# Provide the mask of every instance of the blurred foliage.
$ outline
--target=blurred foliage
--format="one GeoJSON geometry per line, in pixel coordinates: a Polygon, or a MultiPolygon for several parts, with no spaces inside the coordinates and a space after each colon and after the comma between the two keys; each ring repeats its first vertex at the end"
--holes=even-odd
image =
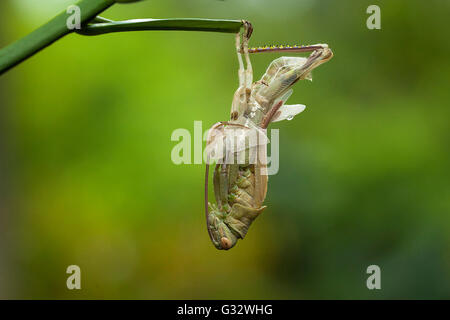
{"type": "MultiPolygon", "coordinates": [[[[449,104],[450,42],[446,42],[450,4],[446,1],[367,1],[295,0],[271,1],[156,0],[115,6],[103,14],[112,19],[190,17],[251,20],[255,28],[252,45],[329,43],[335,54],[333,60],[315,70],[313,82],[300,82],[289,101],[308,105],[306,111],[294,120],[274,125],[280,129],[280,173],[269,178],[268,208],[254,224],[245,240],[228,252],[217,251],[210,242],[205,227],[203,207],[204,165],[175,165],[170,161],[171,133],[176,128],[193,129],[193,120],[202,120],[205,128],[228,117],[232,96],[237,86],[237,65],[232,34],[173,32],[136,32],[87,37],[72,34],[0,77],[0,298],[158,298],[300,299],[305,298],[450,298],[450,241],[449,104]],[[76,292],[65,289],[67,265],[78,264],[82,271],[82,290],[76,292]],[[382,30],[366,29],[366,7],[371,4],[381,5],[382,30]],[[368,291],[366,268],[375,263],[382,269],[382,291],[368,291]]],[[[0,47],[32,31],[73,1],[4,0],[0,2],[0,47]]],[[[254,55],[255,78],[259,77],[276,54],[254,55]]]]}

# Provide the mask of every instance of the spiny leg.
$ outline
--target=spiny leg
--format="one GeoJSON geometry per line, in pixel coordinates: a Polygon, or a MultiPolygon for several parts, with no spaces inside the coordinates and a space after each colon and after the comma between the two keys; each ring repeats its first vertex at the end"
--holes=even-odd
{"type": "MultiPolygon", "coordinates": [[[[314,51],[328,48],[328,44],[315,44],[313,45],[294,45],[292,46],[288,45],[284,46],[280,45],[281,46],[268,46],[254,47],[247,49],[250,54],[258,53],[273,52],[292,52],[297,53],[308,52],[312,52],[314,51]]],[[[244,51],[242,47],[241,49],[241,53],[245,52],[244,51]]]]}

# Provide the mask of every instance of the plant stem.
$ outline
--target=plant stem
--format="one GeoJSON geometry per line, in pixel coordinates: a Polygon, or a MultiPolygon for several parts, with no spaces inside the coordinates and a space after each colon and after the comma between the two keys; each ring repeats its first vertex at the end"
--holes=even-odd
{"type": "Polygon", "coordinates": [[[112,21],[101,23],[90,24],[77,31],[80,34],[89,36],[115,32],[133,31],[150,30],[171,30],[194,31],[204,31],[228,33],[238,33],[242,25],[242,20],[203,19],[189,18],[173,18],[171,19],[140,19],[121,21],[112,21]]]}
{"type": "MultiPolygon", "coordinates": [[[[39,28],[23,38],[0,50],[0,75],[36,53],[62,37],[74,31],[67,28],[67,19],[70,15],[64,11],[39,28]]],[[[75,4],[80,8],[81,14],[81,23],[87,22],[94,18],[95,16],[115,3],[115,0],[82,0],[75,4]]]]}
{"type": "Polygon", "coordinates": [[[115,21],[96,16],[116,2],[127,2],[116,0],[80,0],[76,5],[80,8],[82,29],[78,30],[70,30],[67,26],[67,20],[70,16],[66,11],[62,12],[47,23],[21,39],[0,50],[0,75],[7,71],[64,36],[74,31],[84,35],[96,35],[115,32],[150,30],[173,30],[196,31],[204,31],[228,33],[238,33],[243,24],[241,20],[202,19],[186,18],[162,19],[141,19],[122,21],[115,21]]]}

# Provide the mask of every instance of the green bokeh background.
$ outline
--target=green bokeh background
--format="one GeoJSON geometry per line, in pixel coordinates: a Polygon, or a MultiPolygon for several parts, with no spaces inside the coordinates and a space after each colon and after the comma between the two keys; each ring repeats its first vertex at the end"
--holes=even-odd
{"type": "MultiPolygon", "coordinates": [[[[204,165],[174,165],[170,159],[173,129],[182,128],[193,130],[193,120],[203,120],[203,129],[228,118],[232,96],[237,86],[237,67],[233,35],[201,32],[137,32],[88,37],[71,34],[0,77],[0,298],[12,298],[241,299],[309,299],[450,298],[450,238],[449,61],[448,20],[450,5],[448,1],[371,1],[290,0],[274,1],[155,0],[113,7],[102,15],[114,19],[184,17],[249,19],[255,27],[252,45],[329,43],[336,57],[313,72],[314,81],[297,83],[289,102],[307,104],[306,111],[292,121],[274,124],[280,131],[280,172],[270,177],[266,211],[254,223],[246,239],[228,252],[215,250],[205,230],[203,206],[204,165]],[[70,292],[66,287],[66,268],[73,263],[82,269],[82,290],[70,292]],[[382,290],[366,289],[366,268],[373,263],[381,267],[382,290]],[[366,29],[366,8],[371,4],[380,4],[382,30],[366,29]]],[[[1,0],[0,5],[0,47],[22,37],[74,2],[59,0],[1,0]]],[[[276,54],[253,56],[255,78],[259,78],[276,54]]]]}

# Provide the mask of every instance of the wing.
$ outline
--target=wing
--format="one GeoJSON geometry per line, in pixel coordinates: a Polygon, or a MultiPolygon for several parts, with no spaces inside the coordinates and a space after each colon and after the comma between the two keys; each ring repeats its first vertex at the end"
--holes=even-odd
{"type": "Polygon", "coordinates": [[[298,114],[305,110],[306,106],[301,104],[297,104],[295,105],[282,105],[279,109],[275,114],[271,121],[272,122],[276,122],[284,120],[291,120],[298,114]]]}

